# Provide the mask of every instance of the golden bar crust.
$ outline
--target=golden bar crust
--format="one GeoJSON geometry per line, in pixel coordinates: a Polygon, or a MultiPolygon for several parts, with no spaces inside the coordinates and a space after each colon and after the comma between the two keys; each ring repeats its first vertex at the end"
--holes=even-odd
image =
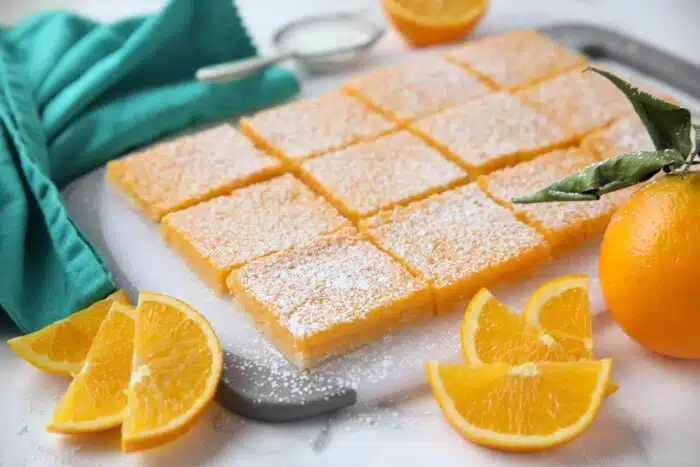
{"type": "Polygon", "coordinates": [[[437,147],[448,157],[460,164],[473,174],[482,174],[509,165],[529,159],[542,152],[569,144],[573,141],[574,135],[558,124],[552,121],[544,114],[523,104],[511,95],[498,92],[466,103],[413,123],[410,128],[437,147]]]}
{"type": "Polygon", "coordinates": [[[483,190],[499,202],[513,211],[526,222],[541,231],[550,243],[555,254],[574,247],[599,234],[604,230],[614,210],[614,205],[606,194],[600,201],[566,202],[557,202],[537,204],[513,204],[512,198],[525,195],[543,188],[596,161],[590,153],[576,149],[552,151],[531,161],[481,177],[478,181],[483,190]]]}
{"type": "Polygon", "coordinates": [[[607,159],[621,154],[640,151],[651,151],[656,150],[647,130],[638,116],[634,113],[626,116],[615,122],[608,127],[587,136],[582,142],[581,146],[594,154],[600,159],[607,159]]]}
{"type": "Polygon", "coordinates": [[[520,30],[472,41],[451,50],[444,56],[449,60],[464,66],[489,82],[495,87],[506,90],[511,90],[539,82],[576,67],[584,67],[588,62],[584,56],[553,41],[546,36],[533,30],[520,30]]]}
{"type": "Polygon", "coordinates": [[[491,88],[463,68],[435,56],[428,56],[390,67],[380,69],[346,81],[343,86],[344,91],[357,97],[395,121],[404,124],[418,118],[423,117],[474,98],[482,96],[490,92],[491,88]]]}
{"type": "Polygon", "coordinates": [[[354,220],[373,214],[382,209],[416,200],[463,183],[468,179],[467,173],[454,163],[448,160],[417,136],[405,130],[368,142],[362,143],[306,161],[301,166],[301,177],[333,203],[344,214],[354,220]]]}
{"type": "Polygon", "coordinates": [[[289,168],[295,168],[302,160],[333,150],[340,149],[360,141],[373,139],[394,129],[397,125],[355,98],[338,92],[330,92],[317,98],[294,102],[262,111],[249,118],[243,118],[240,122],[240,130],[254,140],[262,147],[285,160],[289,168]]]}
{"type": "Polygon", "coordinates": [[[407,269],[360,236],[355,229],[348,228],[254,261],[232,272],[226,282],[235,298],[251,316],[256,325],[290,361],[300,368],[307,369],[330,357],[340,355],[432,315],[434,306],[428,285],[423,281],[412,276],[407,269]]]}
{"type": "Polygon", "coordinates": [[[350,223],[329,204],[289,173],[274,179],[235,191],[230,195],[218,197],[190,208],[167,215],[162,221],[161,231],[166,242],[183,256],[198,274],[215,290],[220,293],[225,291],[225,279],[231,270],[257,258],[305,241],[317,235],[332,232],[350,223]]]}
{"type": "Polygon", "coordinates": [[[204,200],[229,192],[236,188],[274,177],[282,172],[282,165],[280,161],[255,147],[249,139],[242,135],[231,125],[223,124],[194,134],[181,136],[171,141],[167,141],[107,163],[107,178],[131,199],[138,208],[150,219],[158,221],[168,213],[185,208],[204,200]]]}
{"type": "Polygon", "coordinates": [[[539,232],[518,220],[515,215],[486,196],[473,182],[462,187],[432,196],[424,200],[388,211],[383,211],[375,216],[360,222],[360,227],[379,247],[388,252],[418,276],[426,279],[430,284],[436,298],[438,313],[463,312],[467,302],[479,288],[514,279],[528,273],[549,259],[549,247],[544,238],[539,232]]]}
{"type": "Polygon", "coordinates": [[[616,119],[632,111],[633,107],[624,94],[605,78],[591,71],[575,70],[518,92],[516,96],[524,102],[537,108],[551,117],[554,121],[567,128],[579,138],[590,132],[604,127],[616,119]]]}

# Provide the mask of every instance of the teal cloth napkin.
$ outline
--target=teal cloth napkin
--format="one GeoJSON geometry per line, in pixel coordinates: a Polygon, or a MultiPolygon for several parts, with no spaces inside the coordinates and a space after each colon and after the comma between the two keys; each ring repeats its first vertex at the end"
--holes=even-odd
{"type": "Polygon", "coordinates": [[[156,15],[128,19],[110,24],[101,24],[63,12],[43,13],[12,27],[0,27],[0,305],[24,332],[33,331],[65,317],[114,291],[114,282],[102,259],[70,219],[58,189],[76,177],[129,150],[197,123],[213,121],[271,105],[298,92],[299,84],[291,73],[277,67],[245,80],[215,85],[200,83],[192,77],[199,66],[251,56],[256,52],[231,0],[173,0],[156,15]]]}

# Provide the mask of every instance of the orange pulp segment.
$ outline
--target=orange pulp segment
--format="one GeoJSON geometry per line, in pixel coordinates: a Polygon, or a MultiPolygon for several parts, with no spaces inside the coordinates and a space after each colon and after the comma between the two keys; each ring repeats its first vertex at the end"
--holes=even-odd
{"type": "Polygon", "coordinates": [[[111,307],[96,335],[80,372],[75,376],[53,414],[46,430],[53,432],[74,434],[99,431],[115,427],[121,424],[127,400],[125,390],[128,386],[131,372],[134,326],[134,311],[131,307],[115,302],[111,307]]]}
{"type": "Polygon", "coordinates": [[[80,372],[87,354],[102,322],[110,309],[112,303],[116,302],[128,305],[129,301],[124,291],[118,291],[104,299],[96,302],[88,307],[33,333],[11,339],[7,343],[20,357],[41,370],[50,373],[69,376],[80,372]]]}
{"type": "Polygon", "coordinates": [[[218,339],[208,321],[188,305],[174,298],[144,291],[139,298],[136,314],[132,373],[127,393],[127,405],[122,426],[122,450],[126,452],[152,448],[173,440],[183,434],[191,427],[213,398],[222,370],[222,353],[218,339]]]}
{"type": "Polygon", "coordinates": [[[582,339],[570,338],[554,338],[540,328],[530,325],[518,314],[499,301],[486,289],[481,289],[470,302],[464,318],[461,330],[461,342],[463,353],[467,362],[476,364],[501,362],[516,365],[536,361],[573,361],[591,358],[591,351],[582,339]]]}
{"type": "Polygon", "coordinates": [[[609,358],[597,361],[557,362],[526,363],[516,366],[500,363],[484,365],[442,364],[431,362],[427,363],[427,373],[431,387],[444,415],[452,426],[465,438],[483,446],[510,451],[533,451],[547,449],[564,443],[581,434],[592,422],[602,402],[612,369],[612,362],[609,358]]]}
{"type": "Polygon", "coordinates": [[[523,316],[530,325],[540,328],[555,337],[571,337],[585,341],[589,347],[592,347],[592,327],[590,307],[588,296],[588,278],[583,275],[566,275],[545,283],[534,292],[524,309],[523,316]]]}

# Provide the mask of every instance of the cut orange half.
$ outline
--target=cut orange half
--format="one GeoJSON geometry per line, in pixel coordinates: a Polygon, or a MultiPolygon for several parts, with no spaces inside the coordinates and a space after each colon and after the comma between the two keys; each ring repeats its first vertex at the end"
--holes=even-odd
{"type": "Polygon", "coordinates": [[[50,373],[69,376],[78,373],[81,369],[94,338],[101,324],[114,301],[128,305],[129,301],[124,291],[118,291],[106,298],[95,303],[88,307],[33,333],[11,339],[7,343],[20,357],[41,370],[50,373]]]}
{"type": "Polygon", "coordinates": [[[47,427],[48,431],[69,434],[74,434],[100,431],[115,427],[121,424],[127,400],[125,392],[130,379],[134,330],[134,311],[130,306],[114,302],[95,336],[82,368],[75,376],[53,414],[50,422],[47,427]]]}
{"type": "Polygon", "coordinates": [[[208,321],[188,305],[172,297],[143,291],[140,295],[136,313],[133,366],[130,383],[127,392],[127,407],[122,428],[122,451],[133,451],[151,448],[170,442],[186,432],[194,423],[212,400],[219,381],[222,369],[222,353],[218,339],[208,321]]]}
{"type": "Polygon", "coordinates": [[[454,41],[465,37],[474,29],[488,9],[489,0],[382,0],[381,4],[388,18],[400,34],[411,44],[415,46],[424,46],[454,41]]]}
{"type": "Polygon", "coordinates": [[[541,329],[529,324],[518,314],[499,301],[486,289],[481,289],[470,302],[464,317],[461,330],[461,343],[464,356],[468,363],[494,363],[499,362],[515,365],[535,361],[573,361],[591,358],[592,354],[581,339],[563,337],[554,337],[541,329]]]}
{"type": "Polygon", "coordinates": [[[508,451],[531,451],[547,449],[567,442],[582,433],[591,424],[599,409],[612,371],[612,361],[608,359],[596,361],[526,363],[516,366],[500,363],[484,365],[442,364],[431,362],[427,364],[428,377],[434,394],[444,415],[453,427],[465,438],[483,446],[508,451]]]}
{"type": "Polygon", "coordinates": [[[555,337],[574,338],[583,340],[589,348],[592,348],[592,326],[587,277],[582,275],[566,275],[550,281],[544,284],[534,292],[523,311],[524,318],[531,325],[542,329],[555,337]]]}

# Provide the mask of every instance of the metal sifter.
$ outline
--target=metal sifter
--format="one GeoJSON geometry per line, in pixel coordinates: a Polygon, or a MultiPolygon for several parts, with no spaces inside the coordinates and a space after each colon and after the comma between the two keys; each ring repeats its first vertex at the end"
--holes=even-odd
{"type": "Polygon", "coordinates": [[[235,79],[239,79],[286,60],[296,60],[305,68],[313,72],[322,72],[331,71],[349,64],[365,55],[378,41],[384,33],[385,29],[371,21],[364,18],[358,13],[333,13],[321,15],[310,16],[291,22],[281,27],[273,36],[272,41],[278,53],[269,56],[255,57],[239,61],[223,63],[201,68],[195,73],[198,80],[208,82],[225,82],[235,79]]]}

